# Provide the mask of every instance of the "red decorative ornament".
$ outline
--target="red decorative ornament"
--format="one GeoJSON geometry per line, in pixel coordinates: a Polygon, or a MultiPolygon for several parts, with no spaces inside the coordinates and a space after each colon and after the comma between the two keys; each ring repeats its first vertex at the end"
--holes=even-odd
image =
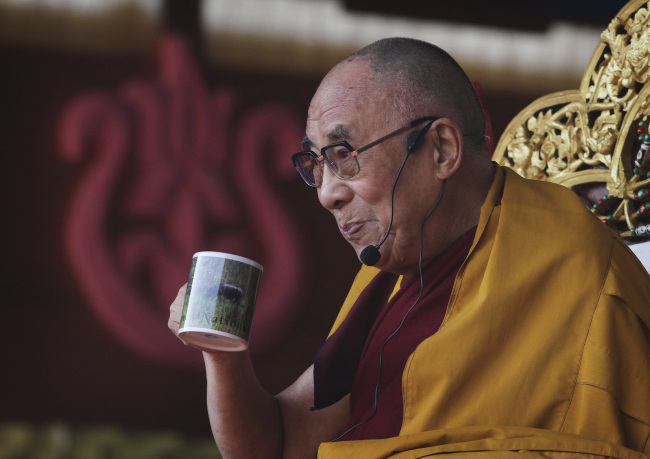
{"type": "Polygon", "coordinates": [[[295,286],[303,284],[303,258],[296,227],[270,182],[296,178],[285,149],[302,137],[304,130],[287,110],[278,106],[255,107],[234,119],[237,97],[228,89],[209,92],[194,60],[183,42],[172,35],[160,39],[158,79],[127,81],[116,93],[96,92],[81,94],[68,104],[61,117],[60,142],[62,156],[70,162],[89,163],[71,199],[65,232],[67,253],[77,280],[94,312],[122,344],[151,359],[182,364],[202,364],[201,353],[183,346],[167,327],[169,304],[188,275],[193,252],[210,250],[233,253],[255,259],[265,267],[251,338],[251,346],[267,347],[285,332],[302,301],[295,286]]]}

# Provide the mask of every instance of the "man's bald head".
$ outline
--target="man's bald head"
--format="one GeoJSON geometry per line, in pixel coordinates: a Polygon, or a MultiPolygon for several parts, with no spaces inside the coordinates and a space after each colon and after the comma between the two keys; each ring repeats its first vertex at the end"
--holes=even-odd
{"type": "Polygon", "coordinates": [[[485,132],[485,124],[482,109],[472,85],[464,71],[450,55],[437,46],[418,40],[406,38],[389,38],[380,40],[365,47],[342,61],[337,67],[361,60],[366,60],[373,76],[372,81],[368,81],[368,89],[372,91],[376,90],[385,97],[389,109],[398,111],[404,118],[412,118],[429,115],[449,118],[458,124],[465,135],[477,134],[477,138],[485,132]]]}

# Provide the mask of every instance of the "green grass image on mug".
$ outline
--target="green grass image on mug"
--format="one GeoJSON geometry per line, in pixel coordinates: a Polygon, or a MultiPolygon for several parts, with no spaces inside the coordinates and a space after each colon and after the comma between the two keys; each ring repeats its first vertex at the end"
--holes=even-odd
{"type": "Polygon", "coordinates": [[[235,351],[247,348],[263,269],[261,265],[251,260],[235,255],[218,252],[198,252],[193,256],[180,325],[179,335],[187,342],[204,348],[235,351]]]}

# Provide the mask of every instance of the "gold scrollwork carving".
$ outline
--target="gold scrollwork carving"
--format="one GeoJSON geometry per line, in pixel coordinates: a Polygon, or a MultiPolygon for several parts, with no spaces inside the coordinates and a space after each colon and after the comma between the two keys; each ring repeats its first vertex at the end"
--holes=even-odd
{"type": "Polygon", "coordinates": [[[645,154],[650,148],[650,85],[645,86],[650,77],[650,2],[636,0],[628,3],[611,22],[605,31],[585,73],[579,90],[559,92],[542,97],[527,107],[508,125],[497,146],[494,158],[499,163],[510,167],[524,177],[562,184],[576,191],[599,218],[620,232],[623,238],[650,238],[650,154],[645,154]]]}

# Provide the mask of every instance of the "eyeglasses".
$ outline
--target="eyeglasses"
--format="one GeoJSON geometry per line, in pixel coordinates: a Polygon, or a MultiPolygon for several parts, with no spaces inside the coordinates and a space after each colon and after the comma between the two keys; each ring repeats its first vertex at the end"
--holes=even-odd
{"type": "Polygon", "coordinates": [[[342,179],[351,179],[361,171],[357,155],[398,134],[429,121],[428,127],[439,118],[429,116],[416,119],[394,131],[362,147],[355,149],[345,140],[339,141],[321,148],[321,156],[312,151],[304,151],[292,155],[293,164],[303,179],[309,186],[318,187],[322,184],[324,163],[326,163],[330,170],[338,177],[342,179]]]}

